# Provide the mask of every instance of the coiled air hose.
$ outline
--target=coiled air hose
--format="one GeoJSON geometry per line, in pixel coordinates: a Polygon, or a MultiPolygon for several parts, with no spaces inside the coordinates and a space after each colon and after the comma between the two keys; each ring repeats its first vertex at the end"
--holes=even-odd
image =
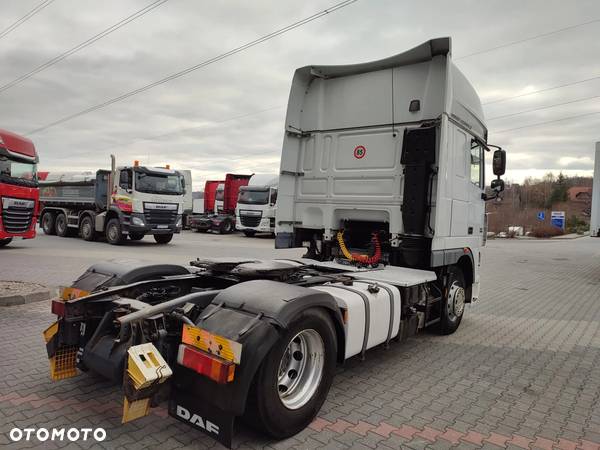
{"type": "Polygon", "coordinates": [[[337,240],[341,251],[345,258],[352,262],[357,262],[363,264],[372,265],[376,264],[380,261],[381,257],[381,246],[377,232],[372,233],[371,243],[373,243],[375,250],[372,256],[362,254],[352,253],[349,251],[344,241],[343,234],[343,230],[337,232],[337,240]]]}

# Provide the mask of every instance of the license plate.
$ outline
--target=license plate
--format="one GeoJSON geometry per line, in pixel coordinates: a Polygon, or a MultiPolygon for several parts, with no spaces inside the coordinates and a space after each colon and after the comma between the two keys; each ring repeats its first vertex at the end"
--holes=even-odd
{"type": "Polygon", "coordinates": [[[157,228],[160,229],[167,229],[168,227],[168,225],[157,225],[157,228]]]}

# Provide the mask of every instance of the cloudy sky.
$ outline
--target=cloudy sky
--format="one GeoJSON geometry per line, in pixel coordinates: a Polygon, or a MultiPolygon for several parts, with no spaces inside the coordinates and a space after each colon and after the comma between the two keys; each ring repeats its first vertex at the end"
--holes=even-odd
{"type": "MultiPolygon", "coordinates": [[[[310,64],[343,64],[375,60],[399,53],[433,37],[452,36],[455,61],[481,95],[490,131],[489,142],[504,146],[509,152],[508,180],[521,181],[525,175],[540,176],[549,170],[590,175],[593,168],[593,142],[600,140],[600,113],[600,88],[600,3],[596,0],[559,1],[555,0],[456,0],[450,1],[360,0],[354,4],[262,44],[130,98],[31,135],[41,156],[40,170],[89,170],[107,166],[111,152],[124,164],[139,158],[144,165],[164,165],[192,169],[195,184],[230,171],[271,174],[278,170],[286,105],[293,69],[310,64]],[[505,98],[592,78],[598,78],[561,88],[510,99],[505,98]],[[525,39],[569,27],[573,28],[532,40],[525,39]],[[487,51],[522,39],[527,41],[487,51]]],[[[327,8],[341,0],[267,0],[242,1],[168,0],[142,17],[44,71],[0,93],[0,127],[24,134],[208,59],[327,8]]],[[[15,30],[0,38],[1,87],[148,5],[155,0],[56,0],[15,30]]],[[[1,31],[40,4],[40,0],[2,0],[1,31]]]]}

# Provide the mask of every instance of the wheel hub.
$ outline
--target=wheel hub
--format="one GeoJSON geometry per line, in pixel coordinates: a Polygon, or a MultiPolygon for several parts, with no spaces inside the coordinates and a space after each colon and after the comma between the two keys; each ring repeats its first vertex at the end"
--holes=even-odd
{"type": "Polygon", "coordinates": [[[307,329],[300,332],[291,339],[281,359],[278,371],[277,389],[280,399],[285,407],[289,409],[298,409],[305,405],[313,396],[319,386],[322,376],[324,365],[324,344],[320,335],[313,329],[307,329]]]}
{"type": "Polygon", "coordinates": [[[457,317],[461,317],[464,311],[465,299],[465,289],[456,282],[455,281],[449,289],[448,298],[448,302],[447,302],[449,313],[457,317]]]}

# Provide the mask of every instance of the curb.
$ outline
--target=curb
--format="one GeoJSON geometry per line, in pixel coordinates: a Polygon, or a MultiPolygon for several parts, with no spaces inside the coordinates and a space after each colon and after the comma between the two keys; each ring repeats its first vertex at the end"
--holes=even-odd
{"type": "Polygon", "coordinates": [[[11,306],[20,305],[49,300],[54,297],[58,295],[58,289],[47,289],[49,290],[44,290],[32,292],[27,294],[12,295],[6,296],[0,296],[0,307],[5,306],[11,306]]]}

